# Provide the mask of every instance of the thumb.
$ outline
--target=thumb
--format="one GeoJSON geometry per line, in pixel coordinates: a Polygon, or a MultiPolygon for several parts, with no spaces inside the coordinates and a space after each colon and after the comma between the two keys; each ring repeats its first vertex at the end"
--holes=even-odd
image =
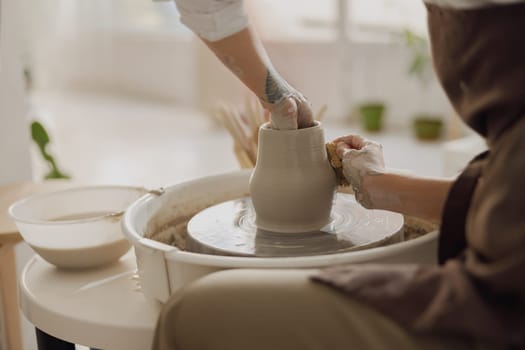
{"type": "Polygon", "coordinates": [[[345,142],[338,142],[336,148],[336,152],[339,158],[342,159],[346,157],[348,157],[349,154],[354,154],[359,152],[360,151],[353,148],[345,142]]]}

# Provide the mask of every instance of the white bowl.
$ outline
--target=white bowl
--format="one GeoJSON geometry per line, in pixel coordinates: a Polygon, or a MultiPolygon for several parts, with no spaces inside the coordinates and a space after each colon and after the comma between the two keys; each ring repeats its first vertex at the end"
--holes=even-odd
{"type": "Polygon", "coordinates": [[[142,291],[148,298],[164,302],[176,291],[190,282],[215,271],[231,268],[313,268],[348,263],[380,262],[387,263],[435,263],[437,252],[437,231],[429,233],[411,240],[386,246],[357,251],[336,254],[300,257],[279,257],[273,258],[239,257],[200,254],[181,250],[176,247],[143,237],[154,227],[169,225],[176,216],[188,216],[210,205],[249,195],[248,181],[252,170],[245,170],[203,178],[167,187],[162,195],[147,194],[131,205],[125,213],[122,223],[124,233],[134,245],[142,291]]]}
{"type": "Polygon", "coordinates": [[[89,268],[104,265],[116,261],[131,248],[129,242],[122,233],[120,222],[121,216],[128,206],[147,192],[142,188],[122,186],[93,186],[87,187],[75,188],[36,195],[18,201],[9,208],[9,214],[15,222],[20,233],[24,239],[32,249],[48,262],[62,268],[89,268]]]}

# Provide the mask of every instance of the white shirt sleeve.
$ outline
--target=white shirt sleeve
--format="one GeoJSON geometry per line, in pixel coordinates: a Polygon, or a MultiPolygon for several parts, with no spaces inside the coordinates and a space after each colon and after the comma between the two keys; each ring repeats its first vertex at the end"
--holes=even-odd
{"type": "Polygon", "coordinates": [[[203,38],[210,41],[217,41],[236,33],[247,27],[248,19],[243,6],[243,0],[175,0],[176,5],[180,14],[182,22],[198,35],[203,38]]]}
{"type": "Polygon", "coordinates": [[[477,8],[490,6],[503,5],[515,4],[516,3],[525,2],[524,0],[424,0],[424,2],[441,6],[445,7],[462,8],[466,9],[473,8],[477,8]]]}

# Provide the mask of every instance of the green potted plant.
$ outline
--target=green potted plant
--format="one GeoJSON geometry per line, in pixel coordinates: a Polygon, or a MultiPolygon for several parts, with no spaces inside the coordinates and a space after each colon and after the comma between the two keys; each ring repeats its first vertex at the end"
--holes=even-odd
{"type": "MultiPolygon", "coordinates": [[[[411,53],[411,57],[408,70],[408,74],[419,80],[423,91],[425,91],[429,82],[433,76],[431,60],[427,39],[410,30],[406,29],[403,33],[404,41],[411,53]]],[[[416,137],[421,140],[435,140],[441,137],[444,125],[443,118],[438,115],[427,113],[418,113],[413,119],[413,130],[416,137]]]]}
{"type": "Polygon", "coordinates": [[[361,122],[363,127],[366,131],[375,132],[382,130],[385,110],[386,108],[384,103],[380,102],[368,102],[360,104],[358,108],[361,122]]]}
{"type": "Polygon", "coordinates": [[[442,133],[443,125],[442,119],[438,116],[427,114],[420,114],[415,117],[413,121],[414,132],[418,139],[423,140],[435,140],[440,138],[442,133]]]}
{"type": "Polygon", "coordinates": [[[33,121],[31,124],[31,133],[32,139],[38,147],[39,150],[42,157],[46,162],[49,168],[49,172],[45,176],[45,180],[54,179],[68,179],[71,177],[68,175],[63,173],[58,167],[54,157],[46,150],[47,146],[50,142],[50,138],[47,132],[44,127],[41,123],[37,121],[33,121]]]}

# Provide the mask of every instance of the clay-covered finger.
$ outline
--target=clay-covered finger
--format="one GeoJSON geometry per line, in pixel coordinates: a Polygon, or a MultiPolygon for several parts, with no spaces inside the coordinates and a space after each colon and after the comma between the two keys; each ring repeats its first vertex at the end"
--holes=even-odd
{"type": "Polygon", "coordinates": [[[305,99],[301,96],[302,98],[296,98],[297,108],[297,116],[298,128],[303,128],[310,127],[314,125],[313,112],[310,103],[305,99]]]}
{"type": "Polygon", "coordinates": [[[346,150],[350,149],[350,146],[346,143],[341,141],[336,143],[336,153],[339,158],[342,159],[346,151],[346,150]]]}
{"type": "Polygon", "coordinates": [[[280,101],[275,104],[271,110],[271,123],[273,128],[281,130],[290,130],[297,129],[297,104],[295,100],[291,97],[285,97],[280,101]]]}
{"type": "Polygon", "coordinates": [[[347,143],[343,142],[339,142],[337,145],[336,150],[338,157],[342,159],[348,157],[349,154],[358,154],[362,152],[362,150],[353,148],[350,147],[347,143]]]}
{"type": "Polygon", "coordinates": [[[365,146],[365,145],[367,141],[366,139],[359,135],[358,135],[350,134],[352,135],[341,136],[343,137],[336,138],[333,142],[337,143],[339,142],[343,142],[350,146],[350,148],[356,149],[360,149],[365,146]]]}

